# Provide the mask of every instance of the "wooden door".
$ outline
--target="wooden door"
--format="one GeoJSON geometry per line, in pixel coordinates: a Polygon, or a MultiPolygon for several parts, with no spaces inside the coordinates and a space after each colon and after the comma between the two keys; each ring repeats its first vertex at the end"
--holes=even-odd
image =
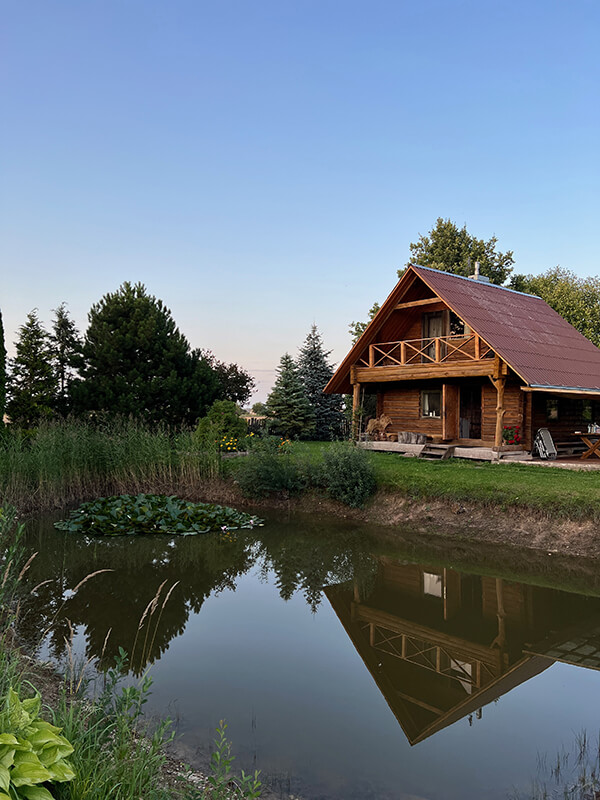
{"type": "Polygon", "coordinates": [[[421,357],[422,362],[427,363],[435,359],[435,338],[444,336],[444,316],[442,311],[436,312],[424,313],[422,316],[422,335],[424,351],[425,354],[421,357]]]}
{"type": "Polygon", "coordinates": [[[442,438],[445,440],[453,440],[459,438],[459,390],[457,386],[450,384],[444,384],[442,396],[442,438]]]}
{"type": "Polygon", "coordinates": [[[459,415],[460,419],[459,428],[459,438],[464,439],[481,439],[482,431],[482,388],[480,384],[465,384],[461,387],[460,394],[460,407],[459,415]]]}

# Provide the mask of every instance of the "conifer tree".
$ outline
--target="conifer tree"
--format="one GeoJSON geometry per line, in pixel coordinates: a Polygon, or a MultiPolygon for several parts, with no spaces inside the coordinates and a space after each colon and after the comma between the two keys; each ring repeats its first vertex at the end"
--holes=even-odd
{"type": "Polygon", "coordinates": [[[56,399],[57,381],[52,364],[52,349],[49,335],[40,322],[35,309],[28,314],[26,323],[19,328],[19,340],[16,343],[16,357],[10,361],[10,373],[8,383],[8,396],[7,411],[12,423],[24,428],[34,427],[42,420],[52,416],[56,399]]]}
{"type": "Polygon", "coordinates": [[[2,315],[0,310],[0,429],[3,425],[3,421],[6,403],[6,352],[4,334],[2,315]]]}
{"type": "Polygon", "coordinates": [[[64,416],[69,412],[70,408],[69,390],[77,369],[81,364],[81,355],[82,341],[79,333],[63,302],[53,311],[54,315],[52,326],[51,340],[53,351],[53,360],[58,386],[56,401],[56,410],[64,416]]]}
{"type": "Polygon", "coordinates": [[[170,425],[194,424],[218,396],[219,384],[215,373],[199,350],[191,351],[189,343],[178,329],[169,309],[158,299],[148,294],[144,285],[125,282],[116,292],[105,295],[89,312],[89,326],[84,337],[81,373],[82,380],[73,383],[72,392],[77,410],[102,411],[112,414],[130,415],[154,422],[164,422],[170,425]]]}
{"type": "Polygon", "coordinates": [[[266,403],[269,417],[273,420],[272,428],[276,433],[291,438],[307,437],[314,429],[314,414],[305,393],[304,387],[295,364],[290,355],[286,353],[282,357],[278,368],[276,381],[266,403]]]}
{"type": "Polygon", "coordinates": [[[341,410],[342,398],[338,395],[324,395],[323,390],[333,375],[334,369],[328,359],[331,351],[325,351],[321,335],[316,325],[313,324],[299,353],[297,362],[298,371],[304,385],[306,396],[313,411],[315,422],[314,437],[318,440],[332,440],[339,435],[343,417],[341,410]]]}

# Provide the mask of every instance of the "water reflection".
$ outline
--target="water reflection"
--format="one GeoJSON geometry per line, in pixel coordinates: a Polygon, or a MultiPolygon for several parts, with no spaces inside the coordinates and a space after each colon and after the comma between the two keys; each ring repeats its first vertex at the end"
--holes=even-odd
{"type": "MultiPolygon", "coordinates": [[[[320,669],[304,681],[308,698],[316,682],[323,682],[323,665],[340,656],[331,633],[318,637],[307,628],[283,631],[274,621],[281,619],[281,601],[300,593],[312,614],[331,616],[331,625],[340,633],[338,619],[411,745],[421,742],[463,718],[477,717],[487,704],[543,672],[556,660],[593,669],[600,669],[600,599],[594,595],[596,574],[582,576],[577,592],[534,584],[541,576],[517,580],[506,571],[491,575],[453,554],[453,566],[443,566],[443,552],[437,551],[431,562],[411,552],[416,537],[409,537],[402,552],[396,536],[393,547],[379,535],[343,521],[337,526],[315,519],[269,525],[262,530],[225,536],[94,539],[53,530],[51,519],[29,527],[28,546],[40,552],[27,576],[30,588],[39,587],[23,601],[21,635],[34,648],[44,636],[48,654],[60,661],[72,626],[81,634],[81,658],[98,660],[101,667],[112,664],[120,646],[135,654],[133,668],[137,674],[162,657],[177,671],[176,657],[166,651],[193,626],[191,617],[204,619],[206,599],[235,591],[241,580],[274,584],[277,596],[250,598],[250,604],[235,605],[236,622],[248,631],[244,654],[256,650],[255,673],[246,665],[244,675],[249,685],[271,681],[271,687],[292,679],[293,673],[274,666],[275,657],[269,646],[286,649],[305,647],[319,651],[320,669]],[[160,584],[164,588],[155,614],[138,633],[140,619],[160,584]],[[84,583],[73,595],[72,590],[91,572],[110,569],[84,583]],[[162,607],[162,600],[171,589],[169,601],[162,607]]],[[[197,681],[202,659],[211,648],[224,648],[215,628],[201,631],[203,637],[183,658],[197,660],[189,681],[197,681]]],[[[205,683],[215,692],[216,680],[229,681],[221,664],[205,683]]],[[[546,571],[541,578],[548,585],[560,577],[546,571]]],[[[573,586],[579,579],[570,566],[566,572],[573,586]]],[[[339,674],[330,678],[332,687],[345,676],[339,674]]],[[[227,711],[219,707],[217,719],[227,711]]]]}
{"type": "Polygon", "coordinates": [[[365,593],[357,583],[352,588],[337,586],[324,589],[331,605],[411,744],[420,742],[460,719],[473,714],[480,715],[482,707],[547,669],[555,660],[600,669],[600,599],[493,577],[462,573],[454,569],[408,563],[381,556],[372,590],[365,593]]]}

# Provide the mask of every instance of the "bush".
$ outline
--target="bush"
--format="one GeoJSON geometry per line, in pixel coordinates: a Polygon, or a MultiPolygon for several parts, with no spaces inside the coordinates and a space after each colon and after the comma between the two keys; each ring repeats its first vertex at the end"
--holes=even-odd
{"type": "Polygon", "coordinates": [[[321,485],[326,489],[329,496],[352,507],[362,507],[376,489],[376,481],[373,467],[366,452],[351,443],[339,443],[331,446],[324,451],[321,469],[321,485]]]}
{"type": "Polygon", "coordinates": [[[236,473],[237,481],[242,491],[246,496],[257,498],[280,493],[287,495],[298,493],[306,487],[306,480],[297,464],[292,461],[288,450],[288,442],[278,437],[264,437],[254,439],[252,448],[247,457],[241,460],[236,473]]]}
{"type": "Polygon", "coordinates": [[[239,440],[243,439],[248,433],[246,420],[241,418],[239,409],[234,402],[226,400],[220,400],[213,403],[206,416],[200,419],[196,431],[196,438],[206,445],[218,444],[224,441],[231,441],[236,440],[237,449],[241,449],[239,440]]]}

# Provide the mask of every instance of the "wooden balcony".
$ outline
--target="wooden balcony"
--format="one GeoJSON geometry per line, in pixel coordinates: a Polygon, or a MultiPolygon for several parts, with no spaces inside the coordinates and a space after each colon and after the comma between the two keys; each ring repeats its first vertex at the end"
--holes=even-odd
{"type": "Polygon", "coordinates": [[[423,379],[441,377],[485,376],[493,374],[495,353],[476,333],[467,335],[434,337],[412,340],[371,344],[367,353],[353,368],[355,382],[364,383],[385,381],[423,379]]]}

